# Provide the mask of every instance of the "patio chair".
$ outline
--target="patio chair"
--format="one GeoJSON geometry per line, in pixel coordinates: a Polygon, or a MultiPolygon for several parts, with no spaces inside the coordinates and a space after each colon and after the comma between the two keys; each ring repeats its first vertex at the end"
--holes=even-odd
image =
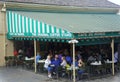
{"type": "Polygon", "coordinates": [[[34,62],[33,60],[28,60],[24,62],[26,68],[29,69],[33,69],[34,67],[33,68],[34,64],[33,66],[34,62]]]}
{"type": "Polygon", "coordinates": [[[84,71],[81,75],[81,78],[86,77],[88,78],[86,79],[90,79],[90,69],[89,71],[90,67],[88,66],[86,66],[84,71]]]}
{"type": "Polygon", "coordinates": [[[15,65],[14,64],[14,57],[12,56],[8,56],[10,65],[11,66],[15,65]]]}
{"type": "Polygon", "coordinates": [[[118,62],[118,71],[120,71],[120,62],[118,62]]]}
{"type": "Polygon", "coordinates": [[[57,79],[60,77],[64,77],[66,74],[66,69],[61,66],[59,66],[59,68],[58,66],[54,72],[53,70],[53,74],[54,78],[58,78],[57,79]]]}
{"type": "Polygon", "coordinates": [[[38,72],[39,72],[43,73],[44,71],[44,63],[38,63],[37,66],[38,72]]]}
{"type": "Polygon", "coordinates": [[[106,63],[108,64],[103,64],[103,67],[105,71],[103,72],[107,74],[108,74],[112,72],[111,68],[112,68],[111,64],[110,64],[106,63]]]}
{"type": "Polygon", "coordinates": [[[5,56],[5,64],[7,68],[10,64],[9,59],[9,57],[8,56],[5,56]]]}
{"type": "Polygon", "coordinates": [[[114,65],[115,72],[118,72],[120,69],[119,65],[120,67],[120,63],[118,61],[118,63],[114,65]]]}
{"type": "MultiPolygon", "coordinates": [[[[77,79],[78,80],[85,78],[90,79],[90,67],[89,66],[85,66],[83,72],[81,73],[78,72],[77,79]]],[[[79,71],[79,70],[78,69],[78,71],[79,71]]]]}
{"type": "Polygon", "coordinates": [[[13,61],[13,65],[17,67],[19,63],[18,58],[15,56],[12,57],[13,61]]]}
{"type": "Polygon", "coordinates": [[[67,78],[71,80],[72,79],[72,75],[73,71],[72,70],[68,70],[66,67],[66,72],[67,78]]]}

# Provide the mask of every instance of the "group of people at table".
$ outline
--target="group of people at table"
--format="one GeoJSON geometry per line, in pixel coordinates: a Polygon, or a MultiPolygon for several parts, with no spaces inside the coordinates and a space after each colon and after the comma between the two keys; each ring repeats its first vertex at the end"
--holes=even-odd
{"type": "MultiPolygon", "coordinates": [[[[73,62],[72,61],[72,57],[71,56],[67,56],[55,54],[55,56],[53,57],[50,55],[49,54],[44,62],[44,67],[48,72],[48,78],[52,78],[52,73],[54,73],[52,72],[57,73],[59,67],[60,68],[68,70],[72,70],[73,62]]],[[[76,57],[75,66],[75,67],[80,68],[82,68],[79,70],[78,71],[79,75],[80,74],[84,72],[84,70],[82,70],[83,67],[84,69],[84,63],[81,58],[82,57],[76,57]]],[[[39,59],[41,58],[39,54],[36,56],[36,62],[39,63],[39,59]]]]}
{"type": "MultiPolygon", "coordinates": [[[[53,71],[56,72],[58,67],[62,67],[63,69],[66,68],[66,70],[72,70],[73,64],[72,57],[68,55],[67,56],[55,54],[55,56],[53,57],[50,55],[47,56],[47,58],[44,63],[44,67],[48,72],[48,77],[51,78],[52,78],[52,73],[53,71]]],[[[75,67],[78,68],[78,74],[80,74],[84,73],[85,69],[84,70],[85,64],[86,63],[84,63],[80,54],[78,54],[75,58],[75,67]]],[[[90,61],[90,65],[102,65],[102,59],[100,55],[99,54],[98,52],[95,57],[93,56],[89,56],[87,62],[88,64],[90,61]]],[[[115,55],[114,63],[116,63],[117,62],[118,52],[116,52],[115,55]]],[[[105,63],[111,63],[114,61],[110,61],[108,58],[106,61],[105,59],[105,63]]],[[[37,55],[36,59],[39,59],[40,57],[41,56],[37,55]]]]}

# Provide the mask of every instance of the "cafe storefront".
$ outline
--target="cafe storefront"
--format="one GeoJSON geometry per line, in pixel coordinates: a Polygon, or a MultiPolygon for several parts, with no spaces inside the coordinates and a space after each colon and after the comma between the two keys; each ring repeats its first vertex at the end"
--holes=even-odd
{"type": "MultiPolygon", "coordinates": [[[[79,41],[77,45],[81,46],[82,45],[101,44],[111,44],[112,50],[112,61],[114,58],[114,43],[116,42],[120,42],[120,38],[119,40],[120,34],[120,16],[116,14],[96,14],[78,13],[73,13],[75,12],[70,13],[63,11],[65,12],[47,11],[42,11],[36,12],[28,11],[17,11],[9,10],[6,12],[7,18],[7,25],[8,29],[7,38],[10,40],[30,40],[34,41],[34,50],[36,55],[36,41],[43,42],[64,42],[68,43],[69,40],[74,39],[78,40],[79,41]]],[[[114,68],[114,63],[113,62],[112,68],[114,68]]],[[[114,69],[113,70],[113,76],[114,74],[114,69]]]]}

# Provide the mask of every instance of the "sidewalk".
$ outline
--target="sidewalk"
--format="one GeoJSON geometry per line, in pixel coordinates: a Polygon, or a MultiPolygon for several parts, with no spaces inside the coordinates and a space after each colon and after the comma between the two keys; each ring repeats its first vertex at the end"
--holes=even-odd
{"type": "Polygon", "coordinates": [[[11,67],[5,68],[7,67],[0,67],[0,82],[68,82],[66,80],[68,79],[61,79],[55,80],[57,79],[49,79],[47,78],[47,74],[41,73],[36,74],[32,71],[28,71],[24,69],[20,68],[15,68],[11,67]]]}
{"type": "MultiPolygon", "coordinates": [[[[72,80],[64,79],[62,78],[57,80],[55,79],[47,79],[47,74],[43,73],[40,73],[36,74],[32,71],[29,71],[25,69],[12,67],[7,67],[9,68],[4,67],[0,67],[0,82],[72,82],[72,80]]],[[[120,74],[119,73],[114,76],[111,76],[99,79],[95,79],[93,80],[94,79],[90,80],[81,80],[77,82],[119,82],[120,80],[120,74]]]]}

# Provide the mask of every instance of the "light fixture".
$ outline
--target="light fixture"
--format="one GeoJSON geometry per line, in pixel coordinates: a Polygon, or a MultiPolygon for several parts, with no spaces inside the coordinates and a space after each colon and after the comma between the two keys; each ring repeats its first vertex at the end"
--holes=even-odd
{"type": "Polygon", "coordinates": [[[74,39],[73,39],[69,41],[67,42],[69,43],[78,43],[78,40],[74,39]]]}

